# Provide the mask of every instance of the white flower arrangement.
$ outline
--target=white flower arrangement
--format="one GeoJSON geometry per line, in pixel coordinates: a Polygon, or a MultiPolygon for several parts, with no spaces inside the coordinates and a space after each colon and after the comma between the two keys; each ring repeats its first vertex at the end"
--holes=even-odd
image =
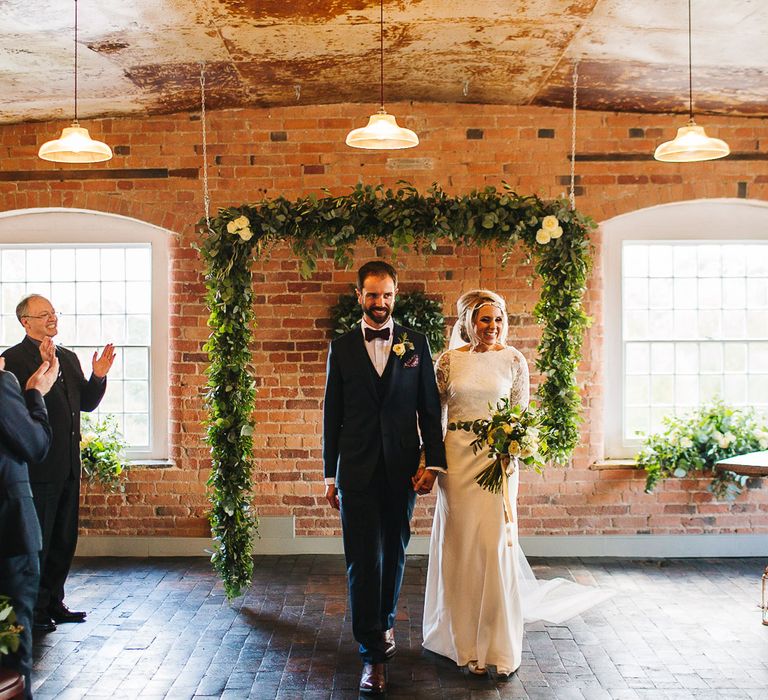
{"type": "Polygon", "coordinates": [[[541,222],[541,226],[536,233],[536,239],[537,243],[544,245],[550,242],[551,240],[560,238],[563,234],[563,230],[556,216],[552,215],[548,215],[543,218],[541,222]]]}
{"type": "Polygon", "coordinates": [[[243,240],[246,241],[250,240],[254,234],[250,227],[250,222],[246,216],[243,215],[227,223],[226,229],[230,234],[237,235],[243,240]]]}

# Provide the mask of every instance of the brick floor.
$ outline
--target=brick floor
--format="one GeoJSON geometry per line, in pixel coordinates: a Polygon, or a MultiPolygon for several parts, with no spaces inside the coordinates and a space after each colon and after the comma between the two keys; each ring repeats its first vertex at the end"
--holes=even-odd
{"type": "MultiPolygon", "coordinates": [[[[333,700],[358,697],[359,664],[346,615],[345,572],[342,557],[325,555],[257,557],[254,583],[246,596],[229,605],[206,559],[78,559],[68,585],[70,607],[89,610],[87,623],[60,625],[58,630],[37,640],[34,683],[36,698],[170,698],[280,699],[333,700]]],[[[396,631],[399,651],[389,670],[389,698],[442,698],[480,700],[503,698],[559,699],[702,698],[768,700],[768,626],[761,625],[758,604],[763,561],[757,559],[691,560],[537,559],[532,562],[539,577],[563,576],[616,589],[614,598],[564,625],[527,625],[522,666],[510,680],[474,677],[448,660],[420,649],[426,557],[409,558],[396,631]]]]}

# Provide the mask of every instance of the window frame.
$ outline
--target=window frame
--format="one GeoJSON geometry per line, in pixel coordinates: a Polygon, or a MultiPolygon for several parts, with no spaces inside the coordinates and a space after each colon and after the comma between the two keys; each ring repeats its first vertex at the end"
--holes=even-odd
{"type": "MultiPolygon", "coordinates": [[[[166,460],[169,455],[169,380],[168,359],[169,337],[169,238],[171,232],[149,223],[119,215],[89,210],[64,208],[42,208],[0,212],[0,245],[49,245],[53,246],[80,245],[97,245],[149,243],[151,247],[152,267],[152,306],[150,368],[150,449],[130,449],[127,456],[133,460],[166,460]]],[[[88,375],[88,368],[84,366],[84,372],[88,375]]]]}
{"type": "Polygon", "coordinates": [[[640,446],[640,440],[626,440],[623,435],[624,415],[624,385],[625,373],[623,348],[622,309],[623,291],[622,259],[623,245],[625,241],[673,243],[699,241],[717,241],[725,243],[746,243],[758,240],[768,241],[768,202],[740,199],[703,199],[660,205],[624,214],[601,223],[600,230],[602,243],[604,344],[603,359],[603,411],[604,455],[610,459],[633,458],[640,446]],[[738,231],[738,237],[728,238],[723,232],[738,231]]]}

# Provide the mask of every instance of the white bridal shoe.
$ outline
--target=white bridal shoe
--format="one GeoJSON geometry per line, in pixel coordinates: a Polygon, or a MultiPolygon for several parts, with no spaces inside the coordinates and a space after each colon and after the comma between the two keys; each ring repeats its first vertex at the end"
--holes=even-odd
{"type": "Polygon", "coordinates": [[[479,666],[478,661],[474,660],[470,660],[467,665],[468,670],[473,674],[478,675],[487,675],[487,668],[479,666]]]}

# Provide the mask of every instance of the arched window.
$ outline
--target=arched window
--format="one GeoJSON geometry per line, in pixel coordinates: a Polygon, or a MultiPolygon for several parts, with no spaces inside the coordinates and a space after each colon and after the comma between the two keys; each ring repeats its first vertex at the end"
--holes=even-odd
{"type": "Polygon", "coordinates": [[[15,315],[16,304],[25,294],[38,293],[48,298],[60,316],[56,342],[76,351],[87,378],[90,374],[91,357],[95,349],[111,341],[117,346],[118,356],[109,377],[108,391],[94,415],[115,414],[130,447],[130,456],[135,459],[162,459],[168,457],[168,231],[128,217],[75,209],[32,209],[0,213],[0,346],[4,348],[17,343],[23,338],[24,332],[15,315]]]}
{"type": "Polygon", "coordinates": [[[633,456],[639,443],[638,433],[656,432],[664,415],[681,414],[718,396],[733,406],[751,406],[768,414],[768,203],[745,200],[701,200],[658,206],[623,215],[603,223],[605,350],[604,375],[605,457],[616,458],[633,456]]]}

